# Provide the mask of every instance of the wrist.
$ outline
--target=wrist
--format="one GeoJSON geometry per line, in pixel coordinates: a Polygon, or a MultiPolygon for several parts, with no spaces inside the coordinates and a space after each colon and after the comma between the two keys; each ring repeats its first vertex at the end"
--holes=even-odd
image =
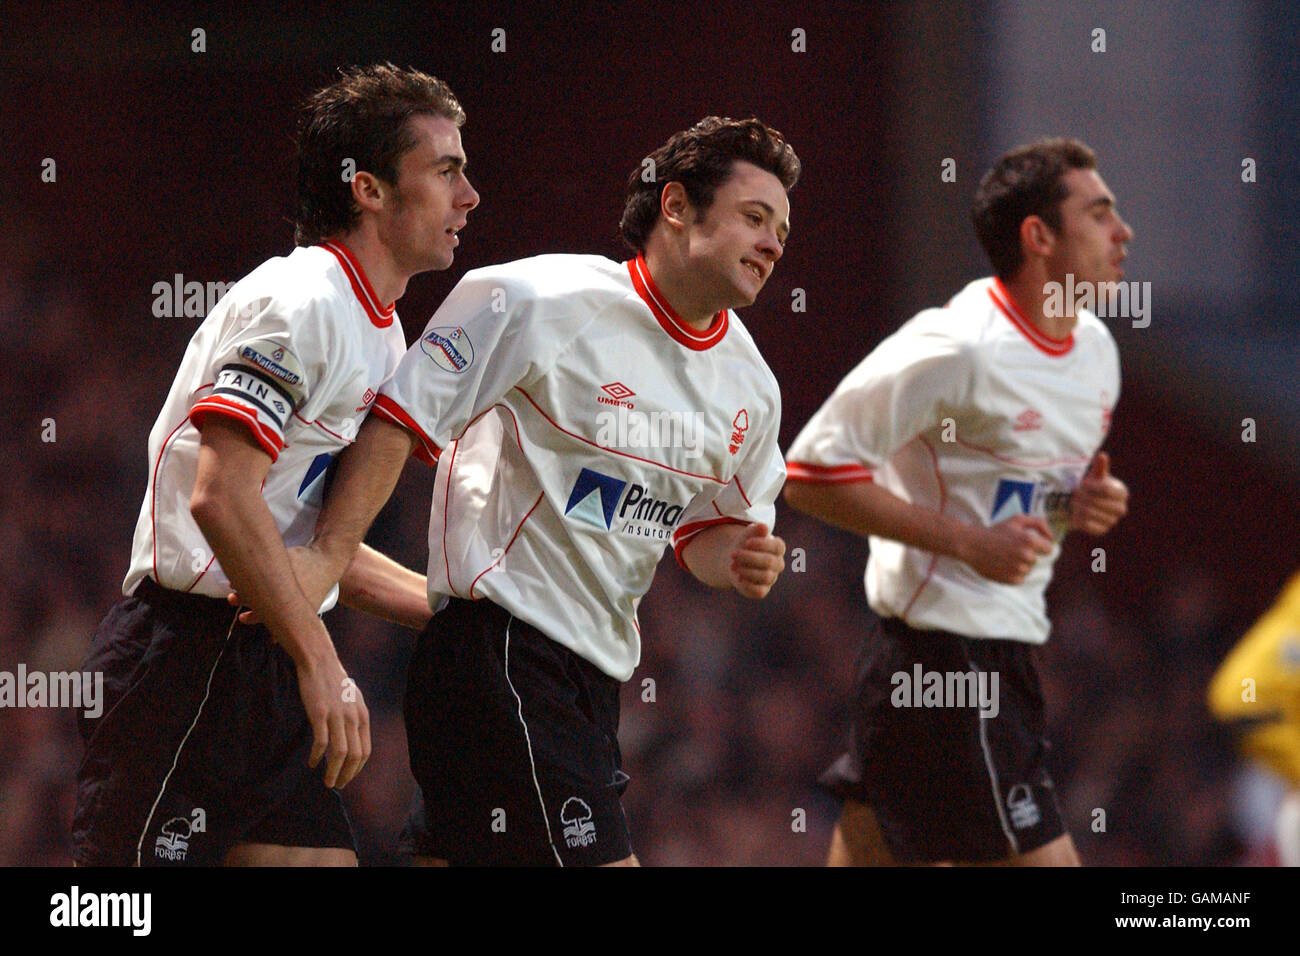
{"type": "Polygon", "coordinates": [[[309,672],[317,670],[332,663],[337,656],[328,632],[320,619],[313,617],[313,625],[299,631],[288,639],[280,642],[298,669],[309,672]]]}
{"type": "Polygon", "coordinates": [[[971,564],[977,549],[977,538],[983,529],[975,525],[955,520],[950,533],[951,549],[949,555],[966,564],[971,564]]]}

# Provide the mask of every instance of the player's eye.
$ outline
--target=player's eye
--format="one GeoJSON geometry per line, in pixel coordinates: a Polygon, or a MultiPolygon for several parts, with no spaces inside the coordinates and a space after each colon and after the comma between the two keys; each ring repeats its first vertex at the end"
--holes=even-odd
{"type": "Polygon", "coordinates": [[[762,222],[762,218],[758,215],[754,213],[749,213],[745,216],[754,226],[761,226],[762,222]]]}

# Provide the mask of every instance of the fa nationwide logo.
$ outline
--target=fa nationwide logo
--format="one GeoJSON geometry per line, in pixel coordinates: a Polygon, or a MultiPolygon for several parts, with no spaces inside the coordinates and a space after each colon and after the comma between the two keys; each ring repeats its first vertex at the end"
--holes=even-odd
{"type": "Polygon", "coordinates": [[[474,349],[468,335],[464,329],[459,327],[442,327],[429,330],[421,337],[421,348],[439,367],[447,371],[458,374],[466,370],[474,361],[474,349]]]}
{"type": "Polygon", "coordinates": [[[654,498],[645,486],[612,477],[584,467],[576,480],[565,508],[565,515],[599,530],[612,530],[616,518],[624,523],[617,529],[622,533],[668,539],[678,522],[684,509],[682,505],[670,504],[667,500],[654,498]]]}

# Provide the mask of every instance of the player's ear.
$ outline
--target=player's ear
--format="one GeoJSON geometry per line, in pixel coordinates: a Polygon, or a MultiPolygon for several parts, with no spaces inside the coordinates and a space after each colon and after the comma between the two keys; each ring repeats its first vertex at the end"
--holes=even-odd
{"type": "Polygon", "coordinates": [[[684,187],[680,182],[673,181],[666,184],[661,191],[661,216],[672,226],[678,228],[684,228],[690,224],[693,209],[684,187]]]}
{"type": "Polygon", "coordinates": [[[377,211],[382,205],[389,192],[389,186],[370,172],[359,171],[354,174],[351,183],[351,192],[353,200],[361,210],[377,211]]]}
{"type": "Polygon", "coordinates": [[[1023,220],[1020,227],[1020,238],[1022,251],[1027,255],[1047,256],[1053,251],[1056,239],[1055,234],[1040,216],[1030,215],[1023,220]]]}

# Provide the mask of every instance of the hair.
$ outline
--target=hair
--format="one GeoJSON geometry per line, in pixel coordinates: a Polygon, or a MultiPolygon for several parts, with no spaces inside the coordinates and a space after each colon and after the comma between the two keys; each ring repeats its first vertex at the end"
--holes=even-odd
{"type": "Polygon", "coordinates": [[[688,129],[675,133],[628,177],[625,207],[619,225],[624,243],[641,253],[661,213],[660,203],[663,187],[671,182],[681,183],[691,203],[703,212],[710,207],[717,189],[727,180],[736,161],[745,161],[776,176],[788,193],[800,176],[801,163],[794,151],[778,131],[753,118],[738,120],[710,115],[688,129]],[[644,174],[646,170],[654,171],[648,178],[644,174]]]}
{"type": "Polygon", "coordinates": [[[303,103],[297,129],[297,198],[295,244],[308,245],[353,228],[361,214],[352,198],[350,181],[343,176],[346,161],[351,160],[357,172],[368,172],[390,184],[396,184],[398,160],[417,143],[408,120],[417,115],[443,116],[461,127],[466,115],[450,88],[442,81],[422,72],[387,63],[341,69],[338,81],[310,95],[303,103]]]}
{"type": "Polygon", "coordinates": [[[971,215],[976,235],[999,278],[1008,279],[1014,276],[1024,262],[1019,227],[1027,217],[1038,216],[1055,232],[1061,228],[1060,204],[1070,194],[1062,179],[1072,169],[1096,169],[1096,156],[1090,148],[1078,140],[1058,137],[1039,141],[1020,147],[1001,157],[982,179],[972,204],[971,215]]]}

